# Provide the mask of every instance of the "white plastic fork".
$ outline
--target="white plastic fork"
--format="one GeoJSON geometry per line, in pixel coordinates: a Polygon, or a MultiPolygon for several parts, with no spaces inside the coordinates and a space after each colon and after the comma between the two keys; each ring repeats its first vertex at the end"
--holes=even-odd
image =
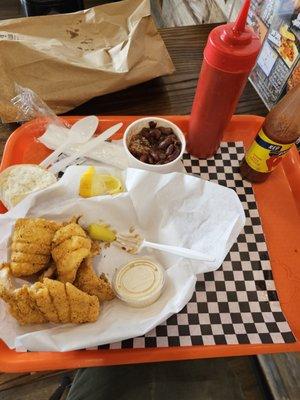
{"type": "Polygon", "coordinates": [[[186,258],[200,261],[213,262],[215,261],[215,258],[204,253],[194,250],[186,248],[181,247],[162,244],[151,242],[144,240],[143,240],[140,246],[138,251],[141,251],[142,248],[150,248],[158,250],[183,257],[186,258]]]}
{"type": "Polygon", "coordinates": [[[201,261],[212,262],[216,261],[215,258],[209,255],[202,252],[182,247],[163,244],[147,241],[138,234],[133,231],[128,234],[121,234],[117,233],[116,237],[116,241],[114,243],[116,246],[132,254],[136,254],[140,252],[144,248],[150,248],[158,250],[190,259],[201,261]]]}

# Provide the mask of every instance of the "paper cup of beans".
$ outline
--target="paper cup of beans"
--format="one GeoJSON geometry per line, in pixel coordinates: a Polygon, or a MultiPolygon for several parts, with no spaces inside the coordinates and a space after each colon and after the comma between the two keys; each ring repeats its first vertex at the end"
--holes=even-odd
{"type": "Polygon", "coordinates": [[[175,166],[181,158],[185,149],[186,143],[184,135],[178,126],[165,119],[156,117],[147,117],[136,120],[128,126],[124,134],[123,142],[129,161],[130,167],[139,168],[156,172],[162,172],[166,173],[175,171],[175,166]]]}

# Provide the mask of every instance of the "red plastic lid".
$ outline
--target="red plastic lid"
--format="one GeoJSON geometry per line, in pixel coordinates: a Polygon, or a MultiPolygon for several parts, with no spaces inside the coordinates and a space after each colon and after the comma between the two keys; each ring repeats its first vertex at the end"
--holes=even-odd
{"type": "Polygon", "coordinates": [[[250,27],[246,27],[246,21],[250,5],[250,0],[246,0],[236,21],[228,24],[219,26],[212,30],[209,36],[207,44],[204,53],[205,60],[211,65],[223,71],[240,73],[245,72],[249,72],[253,67],[255,63],[261,47],[261,43],[259,38],[250,27]]]}

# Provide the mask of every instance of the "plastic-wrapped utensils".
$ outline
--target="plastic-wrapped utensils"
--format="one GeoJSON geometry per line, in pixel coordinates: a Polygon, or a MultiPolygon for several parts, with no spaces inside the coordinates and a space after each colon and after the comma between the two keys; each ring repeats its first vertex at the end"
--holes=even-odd
{"type": "Polygon", "coordinates": [[[98,126],[99,121],[96,116],[90,116],[83,118],[76,122],[72,126],[70,130],[65,129],[67,128],[54,127],[58,130],[62,129],[64,134],[66,138],[55,151],[40,163],[40,166],[46,168],[52,164],[56,162],[59,156],[69,145],[74,144],[84,143],[88,141],[92,137],[96,130],[98,126]]]}
{"type": "Polygon", "coordinates": [[[64,170],[68,166],[72,164],[76,159],[84,156],[89,154],[90,152],[98,147],[100,143],[103,144],[105,140],[109,139],[113,135],[123,126],[123,123],[119,123],[109,128],[104,132],[102,134],[86,143],[76,152],[69,157],[67,157],[51,166],[49,170],[56,174],[64,170]]]}

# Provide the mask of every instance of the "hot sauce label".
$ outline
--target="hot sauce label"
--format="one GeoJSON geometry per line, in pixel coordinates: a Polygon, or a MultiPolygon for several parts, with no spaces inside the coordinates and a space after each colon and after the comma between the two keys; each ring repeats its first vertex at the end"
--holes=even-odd
{"type": "Polygon", "coordinates": [[[248,151],[246,155],[246,161],[249,166],[254,170],[258,172],[267,173],[273,171],[287,153],[293,144],[280,144],[269,139],[262,130],[261,130],[257,135],[252,145],[248,151]]]}

